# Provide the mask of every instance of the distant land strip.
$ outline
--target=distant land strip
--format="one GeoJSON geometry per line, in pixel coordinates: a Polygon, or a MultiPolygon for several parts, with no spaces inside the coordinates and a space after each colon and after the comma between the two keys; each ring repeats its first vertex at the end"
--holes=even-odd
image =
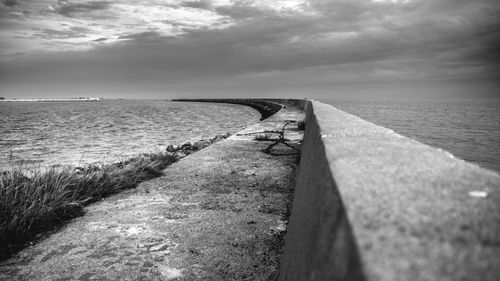
{"type": "Polygon", "coordinates": [[[83,101],[88,102],[86,101],[91,101],[95,102],[101,100],[101,98],[95,97],[80,97],[78,98],[30,98],[10,99],[1,99],[0,97],[0,102],[68,102],[83,101]]]}

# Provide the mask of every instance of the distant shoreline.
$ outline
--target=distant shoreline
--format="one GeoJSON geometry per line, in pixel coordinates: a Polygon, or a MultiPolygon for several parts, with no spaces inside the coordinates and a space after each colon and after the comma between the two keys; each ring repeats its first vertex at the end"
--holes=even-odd
{"type": "Polygon", "coordinates": [[[92,97],[86,98],[87,97],[83,98],[31,98],[11,99],[0,99],[0,102],[76,102],[96,102],[101,100],[101,98],[96,97],[92,97]]]}

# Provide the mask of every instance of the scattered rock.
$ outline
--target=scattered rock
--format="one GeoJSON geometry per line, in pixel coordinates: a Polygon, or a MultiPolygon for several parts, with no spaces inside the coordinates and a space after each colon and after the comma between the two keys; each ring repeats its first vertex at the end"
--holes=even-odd
{"type": "Polygon", "coordinates": [[[166,149],[167,152],[175,152],[179,150],[181,148],[177,145],[169,145],[166,149]]]}
{"type": "Polygon", "coordinates": [[[167,153],[168,152],[178,152],[179,150],[186,155],[188,155],[195,151],[203,149],[207,147],[211,144],[215,143],[224,139],[230,136],[232,134],[228,133],[223,134],[215,136],[215,137],[208,139],[203,139],[195,142],[194,144],[189,141],[186,142],[179,147],[180,146],[170,145],[166,148],[167,153]]]}
{"type": "Polygon", "coordinates": [[[215,137],[210,139],[211,144],[212,143],[215,143],[221,141],[223,138],[220,136],[215,136],[215,137]]]}
{"type": "Polygon", "coordinates": [[[195,142],[193,145],[194,148],[198,150],[208,147],[211,143],[209,140],[202,140],[195,142]]]}
{"type": "Polygon", "coordinates": [[[228,133],[226,133],[224,134],[218,135],[213,138],[212,137],[209,141],[212,143],[215,143],[225,139],[229,137],[232,134],[228,133]]]}
{"type": "Polygon", "coordinates": [[[189,141],[187,141],[181,145],[173,145],[171,144],[167,146],[166,151],[167,152],[174,153],[181,157],[181,158],[191,154],[196,151],[199,150],[203,149],[214,143],[218,142],[227,138],[232,134],[229,133],[225,133],[220,135],[216,135],[215,137],[208,139],[202,139],[198,141],[194,142],[194,144],[189,141]]]}
{"type": "Polygon", "coordinates": [[[271,226],[270,229],[271,233],[277,233],[285,231],[287,228],[287,223],[286,221],[278,220],[277,225],[275,226],[271,226]]]}
{"type": "Polygon", "coordinates": [[[185,142],[181,147],[181,149],[189,148],[192,147],[192,143],[189,141],[185,142]]]}

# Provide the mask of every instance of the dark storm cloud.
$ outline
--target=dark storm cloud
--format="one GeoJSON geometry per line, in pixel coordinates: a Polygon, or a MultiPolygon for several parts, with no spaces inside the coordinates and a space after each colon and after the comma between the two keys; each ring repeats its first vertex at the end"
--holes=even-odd
{"type": "Polygon", "coordinates": [[[6,6],[11,7],[16,5],[19,4],[18,1],[14,0],[1,0],[2,3],[6,6]]]}
{"type": "Polygon", "coordinates": [[[47,29],[43,29],[38,33],[38,37],[42,38],[46,37],[47,38],[75,38],[84,37],[81,33],[80,31],[70,30],[61,30],[47,29]]]}
{"type": "Polygon", "coordinates": [[[68,3],[64,1],[65,2],[60,1],[59,3],[63,5],[57,9],[57,12],[62,15],[70,17],[77,13],[86,13],[92,11],[100,10],[104,10],[108,8],[110,3],[111,2],[105,1],[91,1],[84,3],[80,3],[68,4],[68,3]]]}
{"type": "Polygon", "coordinates": [[[155,38],[156,38],[160,35],[156,32],[150,31],[152,32],[144,32],[133,34],[120,36],[119,39],[127,39],[137,41],[142,41],[146,39],[155,38]]]}
{"type": "Polygon", "coordinates": [[[204,0],[200,0],[198,1],[194,1],[184,2],[179,5],[183,7],[188,7],[193,8],[210,10],[213,8],[211,2],[211,1],[204,0]]]}
{"type": "MultiPolygon", "coordinates": [[[[225,13],[246,21],[223,31],[193,32],[185,37],[165,41],[161,39],[137,43],[143,49],[145,44],[151,45],[150,55],[159,59],[149,67],[187,74],[200,75],[257,73],[271,71],[294,71],[306,68],[358,64],[384,61],[388,69],[402,65],[412,65],[423,67],[426,63],[433,66],[427,75],[432,76],[432,71],[446,72],[446,69],[455,70],[459,67],[473,67],[478,64],[482,64],[484,69],[495,70],[498,56],[495,50],[500,46],[496,29],[500,22],[500,16],[498,8],[489,7],[487,1],[458,5],[453,1],[443,1],[439,3],[416,4],[401,8],[392,2],[377,6],[370,1],[316,1],[312,4],[322,16],[295,15],[285,16],[266,11],[255,13],[256,8],[237,5],[225,13]],[[176,68],[167,69],[170,64],[176,68]],[[162,46],[159,50],[152,46],[162,46]]],[[[131,42],[126,51],[142,53],[142,49],[133,47],[136,43],[131,42]]]]}
{"type": "Polygon", "coordinates": [[[271,10],[264,10],[258,7],[254,7],[250,6],[245,2],[236,2],[233,6],[224,6],[216,8],[216,11],[220,14],[232,17],[240,21],[253,18],[266,17],[273,17],[277,16],[275,12],[271,10]]]}

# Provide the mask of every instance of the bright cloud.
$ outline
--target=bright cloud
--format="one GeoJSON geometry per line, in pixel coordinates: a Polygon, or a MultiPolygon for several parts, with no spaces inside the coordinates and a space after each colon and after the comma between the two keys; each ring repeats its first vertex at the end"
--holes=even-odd
{"type": "Polygon", "coordinates": [[[74,0],[44,0],[35,2],[18,0],[4,0],[0,12],[0,35],[4,41],[8,41],[0,52],[0,56],[6,56],[16,53],[42,53],[89,50],[104,45],[114,44],[132,38],[139,34],[146,33],[153,33],[159,36],[180,36],[188,32],[197,30],[224,29],[234,24],[239,19],[219,14],[216,9],[236,6],[273,11],[277,13],[296,12],[303,11],[306,4],[304,0],[259,0],[255,1],[227,0],[192,0],[178,1],[172,0],[134,1],[126,0],[104,1],[74,0]]]}
{"type": "Polygon", "coordinates": [[[180,6],[178,1],[130,1],[124,0],[112,1],[88,1],[84,0],[52,1],[45,0],[34,3],[24,1],[2,7],[1,13],[3,17],[0,21],[0,35],[4,41],[10,42],[1,51],[0,55],[8,55],[14,53],[24,52],[28,53],[88,50],[101,45],[107,45],[126,40],[133,35],[150,32],[162,36],[177,36],[185,34],[187,30],[208,29],[219,29],[232,25],[230,18],[209,10],[180,6]]]}
{"type": "Polygon", "coordinates": [[[253,1],[247,1],[246,3],[254,7],[269,9],[274,10],[279,12],[282,11],[303,11],[305,6],[307,4],[305,0],[257,0],[253,1]]]}

